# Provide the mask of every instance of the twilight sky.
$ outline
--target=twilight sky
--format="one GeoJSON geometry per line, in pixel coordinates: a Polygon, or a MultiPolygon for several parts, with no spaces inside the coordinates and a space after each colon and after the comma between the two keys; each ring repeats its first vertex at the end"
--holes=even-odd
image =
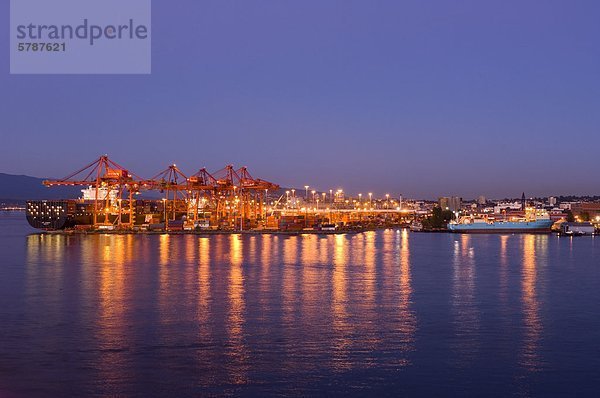
{"type": "MultiPolygon", "coordinates": [[[[211,172],[228,163],[247,166],[254,175],[287,186],[309,186],[324,190],[341,187],[350,192],[401,193],[408,197],[433,198],[444,195],[503,197],[507,196],[563,194],[600,194],[600,1],[444,1],[255,0],[251,1],[153,0],[152,74],[148,76],[92,75],[9,75],[8,26],[0,37],[0,53],[5,55],[0,65],[0,172],[61,177],[105,153],[138,174],[148,178],[174,162],[190,175],[205,165],[211,172]]],[[[1,23],[8,25],[8,0],[0,4],[1,23]]]]}

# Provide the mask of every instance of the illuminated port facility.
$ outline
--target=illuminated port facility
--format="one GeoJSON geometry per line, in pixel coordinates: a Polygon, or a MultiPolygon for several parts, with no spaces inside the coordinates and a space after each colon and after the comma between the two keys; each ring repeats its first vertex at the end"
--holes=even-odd
{"type": "Polygon", "coordinates": [[[304,230],[333,231],[360,228],[365,225],[391,225],[399,223],[409,215],[401,210],[401,205],[386,195],[386,200],[374,200],[371,193],[363,199],[361,193],[358,203],[345,198],[342,190],[318,192],[305,186],[303,192],[296,189],[282,189],[279,185],[260,178],[254,178],[245,166],[237,169],[230,165],[210,174],[204,167],[191,175],[186,175],[174,163],[150,179],[141,178],[104,155],[93,162],[61,179],[43,181],[48,188],[59,186],[82,186],[82,197],[75,199],[28,201],[26,211],[27,221],[35,228],[46,230],[92,231],[200,231],[300,231],[304,230]]]}

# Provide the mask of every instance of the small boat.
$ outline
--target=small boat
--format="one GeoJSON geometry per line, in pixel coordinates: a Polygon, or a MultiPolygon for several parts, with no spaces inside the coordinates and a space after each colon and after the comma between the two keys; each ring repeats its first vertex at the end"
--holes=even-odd
{"type": "Polygon", "coordinates": [[[415,220],[410,224],[409,229],[410,231],[415,232],[419,232],[423,230],[423,224],[419,221],[415,220]]]}
{"type": "Polygon", "coordinates": [[[337,225],[333,223],[323,223],[322,225],[321,223],[320,230],[323,231],[336,231],[337,229],[337,225]]]}

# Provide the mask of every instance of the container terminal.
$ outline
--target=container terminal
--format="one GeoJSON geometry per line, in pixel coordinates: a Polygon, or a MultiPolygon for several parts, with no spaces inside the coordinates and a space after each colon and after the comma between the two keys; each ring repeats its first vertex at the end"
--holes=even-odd
{"type": "Polygon", "coordinates": [[[26,201],[26,219],[32,227],[46,231],[87,232],[146,232],[220,233],[237,231],[298,233],[302,232],[333,233],[354,231],[385,226],[407,225],[414,213],[402,209],[387,197],[385,201],[374,205],[372,194],[358,205],[345,200],[342,190],[325,192],[308,191],[308,185],[303,195],[295,189],[283,190],[279,185],[260,178],[254,178],[246,167],[235,169],[231,164],[211,174],[204,167],[188,177],[174,163],[148,180],[143,179],[104,155],[80,169],[59,180],[46,180],[42,183],[49,188],[60,186],[82,186],[82,196],[78,199],[26,201]]]}

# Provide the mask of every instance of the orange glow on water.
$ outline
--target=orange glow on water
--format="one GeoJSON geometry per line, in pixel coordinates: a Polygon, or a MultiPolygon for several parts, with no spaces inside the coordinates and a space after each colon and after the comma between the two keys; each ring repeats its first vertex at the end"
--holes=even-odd
{"type": "Polygon", "coordinates": [[[230,367],[231,373],[230,375],[232,384],[244,384],[248,382],[248,378],[247,371],[249,367],[247,348],[244,340],[245,304],[245,297],[244,276],[242,268],[243,257],[242,256],[243,246],[242,237],[239,235],[231,235],[229,240],[230,244],[230,262],[228,284],[229,308],[228,315],[227,332],[230,346],[227,352],[228,357],[236,366],[230,367]]]}
{"type": "Polygon", "coordinates": [[[165,266],[169,264],[170,251],[169,244],[171,236],[168,234],[161,234],[159,237],[159,266],[165,266]]]}
{"type": "Polygon", "coordinates": [[[452,309],[454,318],[453,323],[455,331],[452,343],[453,348],[456,353],[456,359],[458,367],[463,367],[470,366],[475,359],[479,348],[479,341],[478,337],[480,326],[479,312],[475,296],[475,277],[476,267],[475,250],[471,243],[471,236],[466,234],[462,234],[459,239],[454,241],[453,272],[452,309]]]}
{"type": "Polygon", "coordinates": [[[199,331],[200,331],[201,340],[208,341],[210,337],[210,329],[208,325],[210,318],[211,288],[211,270],[210,247],[211,239],[206,237],[200,237],[198,240],[198,266],[197,270],[198,276],[198,290],[197,294],[198,302],[197,314],[199,331]]]}
{"type": "MultiPolygon", "coordinates": [[[[414,350],[414,336],[416,331],[417,323],[416,316],[412,308],[412,286],[410,250],[410,243],[408,231],[404,229],[401,234],[400,251],[400,300],[399,305],[400,323],[399,331],[402,337],[403,343],[402,351],[410,351],[414,350]]],[[[402,364],[406,365],[410,362],[406,361],[402,364]]]]}
{"type": "Polygon", "coordinates": [[[527,370],[538,370],[540,365],[539,346],[543,327],[540,315],[538,296],[537,292],[538,262],[538,256],[543,253],[538,253],[538,248],[545,252],[545,248],[547,243],[547,236],[541,236],[525,235],[523,241],[522,285],[521,283],[522,292],[523,314],[524,327],[523,346],[521,358],[521,363],[527,370]]]}
{"type": "Polygon", "coordinates": [[[333,368],[340,371],[350,368],[350,362],[347,356],[351,343],[350,336],[350,326],[347,319],[348,316],[346,308],[347,304],[347,283],[346,268],[348,264],[346,236],[342,235],[334,235],[334,249],[332,279],[331,280],[333,294],[332,303],[333,359],[333,368]]]}

